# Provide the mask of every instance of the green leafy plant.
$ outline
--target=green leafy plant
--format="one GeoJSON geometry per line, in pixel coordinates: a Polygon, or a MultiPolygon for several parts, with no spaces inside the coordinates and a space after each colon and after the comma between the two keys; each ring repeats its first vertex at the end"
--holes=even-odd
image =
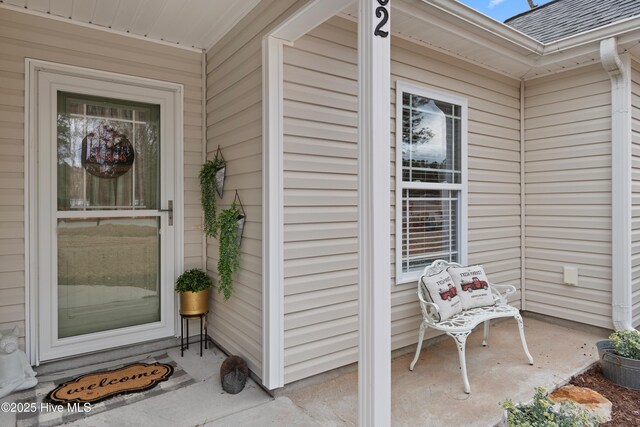
{"type": "Polygon", "coordinates": [[[180,293],[189,292],[198,292],[212,288],[212,280],[205,272],[198,268],[194,268],[186,271],[177,278],[175,290],[180,293]]]}
{"type": "Polygon", "coordinates": [[[221,211],[218,217],[217,226],[219,233],[219,247],[218,272],[218,293],[222,293],[225,301],[231,297],[233,285],[233,274],[239,269],[240,239],[238,225],[238,220],[241,216],[241,212],[234,201],[230,208],[221,211]]]}
{"type": "Polygon", "coordinates": [[[556,403],[551,400],[543,387],[537,387],[531,404],[514,404],[512,400],[507,400],[500,405],[507,411],[508,423],[509,427],[572,427],[597,426],[601,423],[597,417],[569,402],[556,403]]]}
{"type": "Polygon", "coordinates": [[[202,167],[199,175],[201,191],[201,202],[204,213],[204,231],[207,236],[216,237],[217,235],[216,206],[216,172],[221,168],[225,166],[225,161],[220,157],[216,157],[216,158],[205,163],[202,167]]]}
{"type": "Polygon", "coordinates": [[[640,360],[640,331],[636,330],[618,330],[611,334],[609,338],[614,347],[617,354],[622,357],[633,359],[640,360]]]}

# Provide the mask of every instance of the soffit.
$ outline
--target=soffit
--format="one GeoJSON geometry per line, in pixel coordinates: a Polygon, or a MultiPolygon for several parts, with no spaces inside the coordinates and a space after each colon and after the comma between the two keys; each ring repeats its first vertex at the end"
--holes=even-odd
{"type": "Polygon", "coordinates": [[[50,17],[66,19],[70,22],[92,26],[98,28],[141,37],[151,40],[199,50],[208,50],[261,0],[80,0],[2,0],[3,5],[14,6],[20,10],[50,17]]]}
{"type": "MultiPolygon", "coordinates": [[[[544,45],[460,3],[442,0],[394,0],[392,4],[391,29],[394,35],[460,58],[516,79],[527,79],[599,62],[599,40],[592,41],[571,49],[561,49],[558,42],[544,45]]],[[[261,0],[10,0],[0,0],[0,5],[17,10],[57,19],[189,49],[208,50],[261,0]]],[[[619,39],[621,50],[629,50],[637,56],[639,35],[628,36],[619,39]]],[[[357,20],[357,1],[340,14],[348,19],[357,20]]]]}

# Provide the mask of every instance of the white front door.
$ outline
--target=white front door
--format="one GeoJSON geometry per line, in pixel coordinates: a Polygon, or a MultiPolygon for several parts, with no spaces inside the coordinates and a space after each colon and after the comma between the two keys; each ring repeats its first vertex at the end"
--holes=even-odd
{"type": "Polygon", "coordinates": [[[168,211],[175,199],[175,92],[118,81],[40,70],[37,74],[37,136],[36,149],[37,163],[38,359],[45,361],[174,335],[175,317],[173,284],[175,276],[175,226],[172,212],[168,211]]]}

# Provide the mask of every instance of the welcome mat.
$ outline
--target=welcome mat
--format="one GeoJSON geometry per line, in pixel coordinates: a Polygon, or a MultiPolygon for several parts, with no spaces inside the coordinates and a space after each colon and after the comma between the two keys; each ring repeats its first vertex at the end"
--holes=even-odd
{"type": "Polygon", "coordinates": [[[165,381],[173,374],[173,366],[157,362],[152,364],[142,363],[134,363],[117,369],[92,373],[80,376],[62,384],[53,390],[46,396],[45,401],[55,404],[84,403],[94,404],[118,395],[145,391],[154,387],[160,382],[165,381]]]}
{"type": "Polygon", "coordinates": [[[152,397],[197,383],[197,382],[166,354],[161,354],[146,358],[136,363],[124,365],[117,365],[110,369],[97,372],[89,372],[80,376],[67,377],[39,383],[34,389],[21,392],[16,400],[25,410],[17,413],[17,427],[46,427],[55,426],[108,411],[152,397]],[[62,403],[62,398],[66,395],[71,397],[62,403]],[[125,391],[124,385],[133,386],[125,391]],[[92,401],[84,400],[95,397],[92,401]],[[127,376],[128,379],[118,382],[127,376]],[[102,380],[109,377],[108,381],[102,380]]]}

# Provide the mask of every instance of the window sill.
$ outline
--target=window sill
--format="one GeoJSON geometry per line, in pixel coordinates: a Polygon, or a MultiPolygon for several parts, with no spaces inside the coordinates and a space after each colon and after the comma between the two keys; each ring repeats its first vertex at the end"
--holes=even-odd
{"type": "Polygon", "coordinates": [[[418,271],[414,273],[410,273],[399,278],[396,278],[395,283],[396,286],[409,283],[413,283],[417,282],[422,274],[422,271],[418,271]]]}

